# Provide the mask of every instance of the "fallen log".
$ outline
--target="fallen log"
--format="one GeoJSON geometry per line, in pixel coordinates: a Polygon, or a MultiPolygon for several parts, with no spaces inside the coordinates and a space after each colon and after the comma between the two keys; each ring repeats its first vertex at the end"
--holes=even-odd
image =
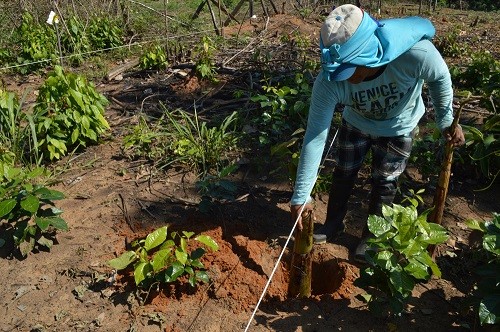
{"type": "Polygon", "coordinates": [[[139,65],[139,58],[135,58],[119,66],[114,68],[108,72],[107,79],[109,81],[113,79],[122,73],[138,65],[139,65]]]}

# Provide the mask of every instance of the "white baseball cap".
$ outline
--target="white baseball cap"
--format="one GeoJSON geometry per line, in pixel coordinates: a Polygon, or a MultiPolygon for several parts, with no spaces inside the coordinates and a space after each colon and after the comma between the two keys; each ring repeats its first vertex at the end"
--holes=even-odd
{"type": "MultiPolygon", "coordinates": [[[[357,6],[350,4],[346,4],[335,8],[328,16],[325,20],[321,28],[320,36],[323,47],[328,48],[334,44],[341,45],[348,41],[356,31],[360,25],[364,15],[363,11],[357,6]]],[[[329,80],[338,81],[342,81],[347,79],[353,75],[356,69],[356,65],[347,63],[341,63],[335,70],[329,74],[329,80]]]]}

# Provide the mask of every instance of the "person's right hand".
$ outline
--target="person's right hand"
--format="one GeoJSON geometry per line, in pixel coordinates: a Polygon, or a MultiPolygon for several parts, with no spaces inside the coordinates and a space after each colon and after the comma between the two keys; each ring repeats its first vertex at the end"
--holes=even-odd
{"type": "MultiPolygon", "coordinates": [[[[302,225],[302,220],[301,215],[299,215],[300,210],[301,212],[302,205],[291,205],[291,212],[292,222],[295,223],[298,217],[297,225],[296,227],[298,231],[301,231],[303,226],[302,225]]],[[[302,212],[307,211],[311,211],[312,214],[313,212],[314,207],[312,203],[307,203],[304,208],[302,212]]],[[[314,213],[313,215],[313,221],[314,219],[314,213]]]]}

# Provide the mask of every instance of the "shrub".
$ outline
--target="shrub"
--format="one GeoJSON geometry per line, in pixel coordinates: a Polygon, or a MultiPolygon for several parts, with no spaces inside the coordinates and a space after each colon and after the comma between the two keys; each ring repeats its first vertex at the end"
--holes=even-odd
{"type": "Polygon", "coordinates": [[[414,201],[411,206],[405,207],[395,204],[391,207],[384,205],[382,209],[383,216],[370,215],[368,219],[368,229],[376,237],[368,241],[369,247],[365,254],[366,259],[369,266],[362,270],[359,278],[355,281],[356,285],[366,290],[368,294],[363,295],[362,299],[368,303],[370,310],[381,313],[388,304],[388,311],[394,314],[399,314],[404,310],[404,306],[407,302],[416,283],[421,280],[425,281],[429,280],[432,274],[440,277],[441,273],[438,267],[428,253],[428,246],[442,243],[447,240],[448,236],[445,229],[440,225],[427,222],[427,211],[419,215],[417,211],[418,202],[414,201]]]}
{"type": "Polygon", "coordinates": [[[54,206],[53,200],[61,200],[65,196],[61,192],[49,189],[44,185],[37,182],[37,178],[43,174],[43,168],[38,168],[28,172],[21,168],[15,168],[0,162],[0,221],[6,221],[0,223],[2,238],[0,238],[0,246],[3,246],[10,237],[14,240],[15,247],[19,249],[20,253],[24,256],[40,246],[50,249],[53,244],[52,238],[56,230],[67,230],[67,224],[60,216],[62,211],[54,206]]]}
{"type": "Polygon", "coordinates": [[[87,145],[98,141],[99,136],[110,128],[104,116],[105,107],[108,103],[107,99],[101,94],[97,92],[93,84],[89,82],[82,76],[71,73],[65,74],[60,66],[56,66],[54,71],[50,74],[41,87],[37,99],[37,103],[34,109],[34,118],[38,140],[38,145],[45,156],[51,160],[59,159],[67,153],[69,149],[87,145]]]}

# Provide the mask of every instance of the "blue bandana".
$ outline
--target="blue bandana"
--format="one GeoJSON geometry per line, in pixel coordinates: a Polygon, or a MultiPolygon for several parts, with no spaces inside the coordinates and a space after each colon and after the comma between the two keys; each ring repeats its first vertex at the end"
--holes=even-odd
{"type": "Polygon", "coordinates": [[[362,20],[359,26],[353,35],[342,45],[334,44],[327,48],[324,47],[322,39],[320,38],[321,59],[324,76],[328,81],[340,81],[349,78],[354,72],[356,66],[375,67],[379,67],[385,65],[395,59],[408,50],[416,43],[423,39],[431,39],[435,33],[435,28],[429,20],[419,17],[413,17],[389,19],[378,22],[365,12],[362,20]]]}

